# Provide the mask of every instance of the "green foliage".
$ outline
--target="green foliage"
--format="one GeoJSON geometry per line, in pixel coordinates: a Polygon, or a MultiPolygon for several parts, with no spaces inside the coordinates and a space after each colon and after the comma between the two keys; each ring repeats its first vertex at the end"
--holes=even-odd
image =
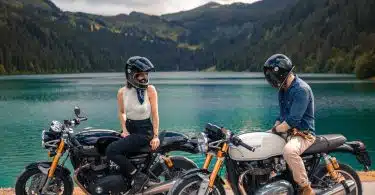
{"type": "MultiPolygon", "coordinates": [[[[32,6],[29,1],[23,9],[15,8],[3,0],[0,0],[0,13],[4,13],[5,21],[4,25],[0,25],[0,61],[9,74],[34,73],[84,72],[113,71],[123,71],[124,65],[128,57],[135,55],[147,56],[157,67],[158,71],[175,70],[193,70],[207,68],[209,59],[205,51],[197,49],[193,51],[189,48],[178,48],[178,43],[166,37],[159,36],[153,31],[163,29],[156,26],[145,27],[134,25],[125,26],[124,21],[119,20],[118,24],[108,19],[108,17],[79,13],[62,12],[56,9],[48,10],[40,6],[32,6]]],[[[138,22],[137,24],[158,21],[162,24],[163,20],[157,17],[133,14],[125,17],[138,22]],[[136,17],[144,18],[137,21],[136,17]]],[[[170,32],[176,33],[176,29],[171,28],[170,32]]],[[[163,31],[159,33],[169,34],[163,31]]]]}
{"type": "Polygon", "coordinates": [[[104,16],[82,13],[63,12],[49,0],[0,0],[0,62],[3,66],[2,74],[77,72],[123,71],[125,60],[132,55],[143,55],[148,57],[155,63],[158,71],[184,70],[233,71],[261,71],[264,61],[273,53],[284,53],[292,58],[298,72],[356,73],[359,78],[374,77],[375,21],[373,14],[375,4],[370,0],[349,1],[345,0],[264,0],[251,4],[237,3],[222,5],[212,2],[192,10],[159,16],[153,16],[137,12],[112,16],[104,16]]]}
{"type": "Polygon", "coordinates": [[[358,56],[355,62],[355,71],[358,78],[364,79],[368,78],[373,77],[375,76],[375,50],[371,50],[373,51],[363,53],[362,55],[358,56]]]}
{"type": "Polygon", "coordinates": [[[6,74],[6,72],[5,68],[3,64],[0,64],[0,75],[6,74]]]}
{"type": "MultiPolygon", "coordinates": [[[[357,64],[356,72],[363,72],[360,68],[368,67],[365,71],[370,73],[369,63],[372,59],[367,55],[371,51],[375,48],[375,32],[373,12],[375,9],[375,4],[370,0],[347,1],[345,0],[321,0],[317,1],[301,0],[295,4],[276,14],[267,18],[258,21],[250,31],[245,31],[238,36],[212,44],[212,48],[220,48],[233,42],[237,46],[221,51],[217,51],[219,56],[225,56],[218,61],[224,62],[233,61],[239,64],[235,70],[239,71],[244,70],[251,70],[260,71],[263,63],[267,58],[274,53],[284,53],[292,58],[292,60],[297,66],[297,71],[316,72],[349,73],[354,73],[354,68],[357,64]],[[367,53],[365,62],[356,63],[356,59],[364,53],[367,53]],[[249,63],[242,63],[245,61],[249,63]]],[[[233,70],[233,63],[223,63],[220,67],[225,70],[233,70]]],[[[358,75],[365,75],[362,73],[358,75]]]]}

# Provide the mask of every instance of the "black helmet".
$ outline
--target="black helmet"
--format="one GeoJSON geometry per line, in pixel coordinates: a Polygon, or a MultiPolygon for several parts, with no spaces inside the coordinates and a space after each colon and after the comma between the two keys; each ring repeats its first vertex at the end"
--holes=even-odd
{"type": "Polygon", "coordinates": [[[142,81],[140,81],[135,77],[137,77],[137,73],[145,72],[149,72],[153,70],[154,70],[154,65],[146,57],[134,56],[128,59],[126,63],[125,69],[125,73],[127,81],[130,85],[136,88],[140,88],[144,89],[148,87],[149,81],[148,77],[142,81]]]}
{"type": "Polygon", "coordinates": [[[286,56],[282,54],[275,54],[270,57],[267,60],[264,64],[263,71],[264,69],[264,74],[266,79],[273,87],[277,88],[281,88],[284,83],[291,72],[294,68],[294,67],[291,60],[286,56]]]}

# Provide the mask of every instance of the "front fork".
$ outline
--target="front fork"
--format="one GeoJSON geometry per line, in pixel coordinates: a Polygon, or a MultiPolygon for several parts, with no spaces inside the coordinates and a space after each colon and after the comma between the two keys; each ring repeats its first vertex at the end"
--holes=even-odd
{"type": "MultiPolygon", "coordinates": [[[[217,153],[217,160],[215,164],[212,172],[209,177],[209,178],[202,176],[201,176],[203,180],[200,186],[200,188],[198,192],[198,195],[206,195],[211,192],[214,188],[215,181],[217,177],[225,158],[225,154],[227,153],[229,146],[227,143],[224,143],[221,149],[217,153]]],[[[204,166],[204,168],[207,167],[208,169],[208,165],[212,158],[212,156],[207,156],[206,159],[204,166]]]]}
{"type": "Polygon", "coordinates": [[[59,160],[63,153],[64,148],[65,144],[64,140],[62,138],[58,147],[57,152],[53,159],[51,166],[48,171],[48,175],[43,180],[44,185],[42,189],[42,194],[45,193],[49,185],[49,183],[53,177],[55,172],[58,165],[59,160]]]}

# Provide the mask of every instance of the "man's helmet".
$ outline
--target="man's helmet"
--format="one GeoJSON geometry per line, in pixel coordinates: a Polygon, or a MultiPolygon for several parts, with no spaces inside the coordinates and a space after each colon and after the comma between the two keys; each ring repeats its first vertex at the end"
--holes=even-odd
{"type": "Polygon", "coordinates": [[[263,69],[266,80],[274,87],[280,89],[283,85],[291,72],[294,68],[294,67],[291,60],[286,56],[282,54],[275,54],[270,57],[267,60],[264,64],[264,65],[263,69]]]}
{"type": "Polygon", "coordinates": [[[140,88],[143,89],[147,88],[148,84],[149,84],[148,73],[149,72],[153,70],[154,70],[154,66],[151,62],[151,61],[144,57],[137,56],[133,56],[128,59],[125,66],[125,73],[127,81],[130,85],[136,88],[140,88]],[[143,79],[139,80],[140,79],[136,79],[142,74],[143,79]]]}

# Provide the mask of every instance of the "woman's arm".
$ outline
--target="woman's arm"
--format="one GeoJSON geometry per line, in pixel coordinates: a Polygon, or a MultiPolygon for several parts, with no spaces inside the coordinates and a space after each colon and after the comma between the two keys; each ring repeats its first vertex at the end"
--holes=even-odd
{"type": "Polygon", "coordinates": [[[120,88],[117,95],[118,105],[118,115],[120,122],[122,130],[122,136],[124,137],[128,135],[130,135],[129,134],[126,128],[126,122],[125,124],[126,119],[125,106],[124,108],[123,98],[124,88],[120,88]]]}
{"type": "Polygon", "coordinates": [[[159,146],[160,145],[160,141],[158,137],[159,129],[159,124],[158,105],[158,99],[156,90],[154,86],[150,85],[149,86],[147,90],[148,90],[149,99],[151,107],[152,120],[154,136],[150,143],[152,150],[156,150],[159,146]]]}
{"type": "Polygon", "coordinates": [[[152,121],[153,127],[154,137],[158,137],[159,129],[159,122],[158,105],[158,101],[157,92],[154,86],[150,85],[149,86],[147,90],[148,90],[148,94],[151,107],[152,121]]]}

